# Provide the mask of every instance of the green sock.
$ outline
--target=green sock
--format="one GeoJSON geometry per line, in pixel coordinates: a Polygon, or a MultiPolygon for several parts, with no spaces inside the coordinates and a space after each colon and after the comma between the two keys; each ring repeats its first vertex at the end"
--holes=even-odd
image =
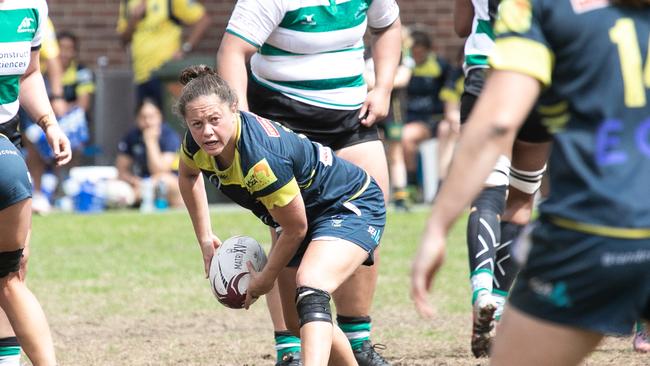
{"type": "Polygon", "coordinates": [[[337,315],[337,322],[340,329],[344,332],[350,343],[353,350],[357,350],[361,348],[364,342],[370,340],[371,320],[370,316],[364,317],[352,317],[337,315]]]}
{"type": "Polygon", "coordinates": [[[288,331],[274,332],[275,344],[277,360],[280,361],[286,353],[292,352],[295,353],[300,353],[301,349],[300,344],[300,338],[294,336],[288,331]]]}
{"type": "Polygon", "coordinates": [[[19,366],[20,364],[21,348],[18,342],[16,337],[9,337],[0,339],[0,366],[19,366]]]}

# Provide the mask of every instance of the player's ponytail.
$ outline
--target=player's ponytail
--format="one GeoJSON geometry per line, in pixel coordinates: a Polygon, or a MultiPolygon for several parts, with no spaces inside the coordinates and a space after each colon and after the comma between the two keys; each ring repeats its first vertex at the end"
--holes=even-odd
{"type": "Polygon", "coordinates": [[[237,104],[237,95],[222,78],[218,76],[215,70],[205,65],[193,65],[182,70],[179,79],[180,83],[184,86],[178,101],[174,107],[175,113],[184,119],[185,114],[186,104],[201,96],[216,95],[222,101],[230,105],[237,104]]]}
{"type": "Polygon", "coordinates": [[[179,79],[180,83],[185,86],[191,81],[199,77],[206,75],[217,75],[215,71],[208,66],[202,64],[200,65],[196,65],[190,66],[182,70],[179,79]]]}
{"type": "Polygon", "coordinates": [[[612,5],[631,7],[641,8],[646,7],[650,7],[650,0],[611,0],[612,5]]]}

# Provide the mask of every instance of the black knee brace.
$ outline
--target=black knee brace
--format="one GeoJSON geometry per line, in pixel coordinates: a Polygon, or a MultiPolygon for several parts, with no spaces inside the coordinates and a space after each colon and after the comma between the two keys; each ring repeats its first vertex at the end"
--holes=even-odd
{"type": "Polygon", "coordinates": [[[296,291],[296,304],[300,322],[300,327],[307,323],[315,321],[319,321],[332,323],[332,318],[330,304],[331,295],[325,291],[309,287],[299,287],[296,291]]]}
{"type": "Polygon", "coordinates": [[[0,278],[4,277],[11,273],[19,271],[20,263],[24,247],[15,251],[7,252],[0,252],[0,278]]]}

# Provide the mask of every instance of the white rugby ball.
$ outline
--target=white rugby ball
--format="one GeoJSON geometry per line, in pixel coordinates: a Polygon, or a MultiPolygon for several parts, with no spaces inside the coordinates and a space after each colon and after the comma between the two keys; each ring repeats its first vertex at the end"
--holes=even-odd
{"type": "Polygon", "coordinates": [[[249,261],[253,264],[253,268],[258,272],[262,270],[267,260],[264,250],[256,240],[247,236],[234,236],[222,242],[216,251],[211,262],[209,274],[209,278],[213,294],[219,302],[227,307],[237,309],[243,308],[247,290],[250,278],[247,263],[249,261]]]}

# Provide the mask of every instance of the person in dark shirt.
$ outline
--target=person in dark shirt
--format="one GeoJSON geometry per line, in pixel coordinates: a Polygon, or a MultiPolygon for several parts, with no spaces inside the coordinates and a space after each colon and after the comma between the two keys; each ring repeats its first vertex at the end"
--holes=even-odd
{"type": "Polygon", "coordinates": [[[118,170],[118,178],[130,184],[134,191],[136,200],[142,199],[142,185],[143,179],[150,179],[150,183],[155,187],[162,185],[167,193],[167,200],[171,207],[183,206],[178,187],[178,178],[176,172],[178,168],[178,152],[180,145],[180,137],[167,123],[163,121],[162,112],[152,99],[145,98],[136,108],[136,126],[128,132],[118,144],[118,153],[115,164],[118,170]]]}

